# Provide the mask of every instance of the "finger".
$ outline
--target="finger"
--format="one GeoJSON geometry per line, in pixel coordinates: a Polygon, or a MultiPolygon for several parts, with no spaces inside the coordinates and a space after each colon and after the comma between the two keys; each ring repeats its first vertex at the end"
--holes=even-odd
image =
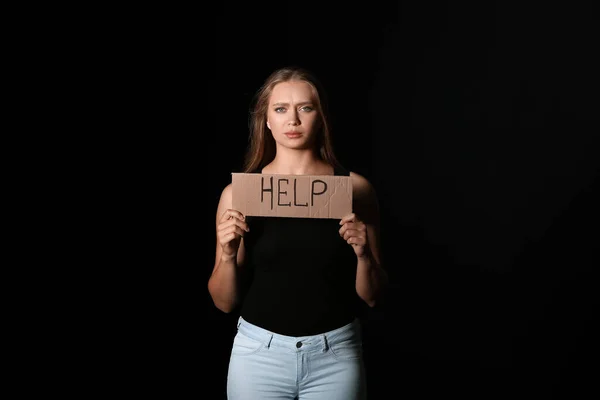
{"type": "Polygon", "coordinates": [[[221,240],[232,240],[232,239],[237,237],[238,236],[243,237],[245,233],[241,228],[236,225],[233,225],[221,231],[220,234],[221,240]],[[233,237],[230,236],[233,234],[233,237]]]}
{"type": "Polygon", "coordinates": [[[234,232],[232,232],[222,237],[221,243],[222,245],[226,245],[236,239],[236,233],[234,232]]]}
{"type": "Polygon", "coordinates": [[[356,219],[356,215],[354,213],[350,213],[342,218],[340,222],[340,225],[342,225],[346,223],[352,221],[356,219]]]}
{"type": "Polygon", "coordinates": [[[236,210],[230,209],[226,209],[223,213],[220,219],[220,222],[223,222],[227,220],[232,218],[236,218],[240,220],[245,220],[245,218],[243,214],[236,210]]]}
{"type": "Polygon", "coordinates": [[[352,232],[354,231],[349,229],[343,232],[341,236],[342,236],[344,240],[346,240],[350,237],[353,236],[352,232]]]}
{"type": "Polygon", "coordinates": [[[367,242],[361,237],[353,236],[351,237],[350,237],[346,240],[348,244],[357,245],[355,246],[363,245],[367,242]]]}
{"type": "Polygon", "coordinates": [[[349,222],[347,223],[346,223],[341,227],[339,231],[340,235],[342,235],[349,229],[362,230],[366,230],[366,226],[361,222],[356,223],[354,222],[349,222]]]}
{"type": "Polygon", "coordinates": [[[343,238],[346,240],[351,237],[364,237],[364,235],[358,230],[349,230],[344,233],[343,238]]]}
{"type": "Polygon", "coordinates": [[[219,231],[221,231],[230,227],[234,225],[238,226],[244,230],[248,232],[249,230],[249,226],[247,222],[239,220],[236,216],[231,218],[232,219],[226,220],[219,225],[219,231]]]}
{"type": "Polygon", "coordinates": [[[243,237],[244,236],[246,232],[240,227],[236,225],[234,225],[229,228],[229,229],[230,230],[223,233],[228,233],[232,232],[238,235],[243,237]]]}
{"type": "Polygon", "coordinates": [[[349,229],[354,229],[354,226],[355,224],[351,222],[347,222],[343,224],[339,231],[340,235],[342,235],[349,229]]]}

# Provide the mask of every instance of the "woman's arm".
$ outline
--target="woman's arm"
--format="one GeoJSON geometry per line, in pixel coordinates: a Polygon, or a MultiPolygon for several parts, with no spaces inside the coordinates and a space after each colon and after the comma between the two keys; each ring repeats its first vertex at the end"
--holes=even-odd
{"type": "Polygon", "coordinates": [[[232,192],[230,183],[222,192],[217,209],[216,218],[216,232],[217,236],[214,268],[208,282],[208,289],[216,307],[226,313],[232,312],[239,303],[240,293],[240,285],[245,253],[243,239],[244,233],[248,231],[248,226],[243,215],[237,211],[232,209],[232,192]]]}
{"type": "Polygon", "coordinates": [[[387,271],[382,267],[380,245],[380,219],[378,199],[373,187],[367,179],[357,173],[351,173],[353,189],[353,213],[342,219],[340,233],[353,247],[357,256],[357,265],[356,288],[357,293],[370,307],[374,307],[383,297],[388,281],[387,271]]]}

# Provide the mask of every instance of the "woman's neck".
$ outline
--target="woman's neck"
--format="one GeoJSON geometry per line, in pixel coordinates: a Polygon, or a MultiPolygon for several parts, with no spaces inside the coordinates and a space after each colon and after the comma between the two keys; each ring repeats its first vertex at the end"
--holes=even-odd
{"type": "Polygon", "coordinates": [[[314,151],[303,151],[288,149],[279,149],[273,161],[266,166],[262,172],[266,173],[296,175],[326,175],[333,174],[333,168],[327,163],[318,157],[314,151]]]}

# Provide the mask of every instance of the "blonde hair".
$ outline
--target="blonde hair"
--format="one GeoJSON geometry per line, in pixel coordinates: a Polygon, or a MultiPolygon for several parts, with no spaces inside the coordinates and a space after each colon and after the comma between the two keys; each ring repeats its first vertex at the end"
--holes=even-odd
{"type": "Polygon", "coordinates": [[[313,88],[315,95],[315,105],[320,116],[319,131],[317,135],[317,145],[321,159],[335,167],[340,165],[333,151],[332,139],[326,94],[320,82],[311,72],[301,67],[290,66],[276,70],[270,74],[254,96],[254,105],[251,109],[249,121],[249,144],[245,157],[243,171],[247,173],[258,172],[274,159],[276,150],[275,142],[266,125],[269,99],[274,87],[281,82],[296,81],[303,81],[307,83],[313,88]]]}

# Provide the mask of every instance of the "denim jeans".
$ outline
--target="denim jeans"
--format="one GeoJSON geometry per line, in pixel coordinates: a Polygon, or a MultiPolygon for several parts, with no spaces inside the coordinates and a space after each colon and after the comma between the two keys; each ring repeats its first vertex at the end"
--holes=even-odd
{"type": "Polygon", "coordinates": [[[227,379],[227,394],[229,400],[292,400],[296,398],[300,400],[366,400],[366,378],[362,350],[362,341],[361,328],[359,320],[337,329],[314,336],[296,337],[280,335],[251,324],[240,317],[232,348],[227,379]]]}

